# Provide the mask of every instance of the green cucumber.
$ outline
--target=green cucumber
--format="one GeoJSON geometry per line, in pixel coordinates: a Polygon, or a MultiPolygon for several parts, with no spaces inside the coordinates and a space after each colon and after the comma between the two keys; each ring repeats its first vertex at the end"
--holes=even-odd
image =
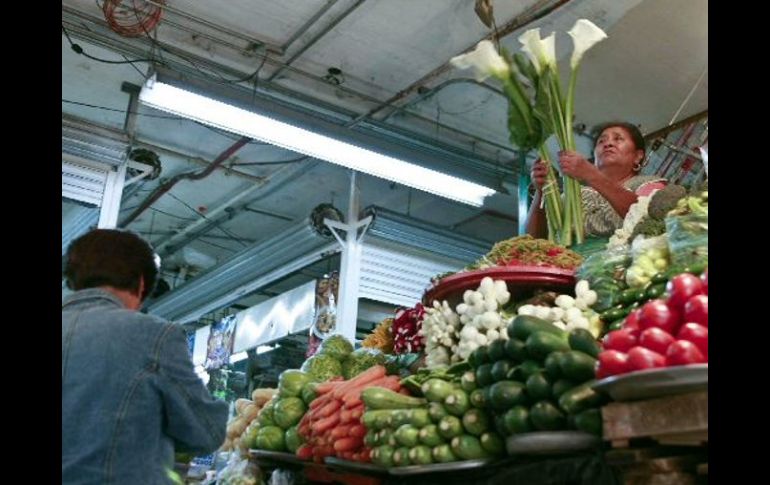
{"type": "Polygon", "coordinates": [[[489,395],[489,403],[492,409],[503,412],[513,406],[526,404],[528,401],[524,384],[516,381],[505,380],[496,383],[490,386],[489,395]]]}
{"type": "Polygon", "coordinates": [[[552,388],[552,398],[556,400],[564,393],[569,390],[577,386],[576,382],[566,379],[559,379],[553,383],[552,388]]]}
{"type": "Polygon", "coordinates": [[[382,445],[377,448],[377,460],[376,464],[383,467],[389,468],[394,466],[393,456],[395,451],[394,447],[389,445],[382,445]]]}
{"type": "Polygon", "coordinates": [[[486,394],[485,389],[476,389],[470,393],[469,398],[471,405],[476,408],[483,409],[486,407],[486,394]]]}
{"type": "Polygon", "coordinates": [[[377,440],[378,435],[377,431],[373,429],[369,429],[366,434],[364,438],[364,443],[367,447],[372,448],[380,444],[378,438],[377,440]]]}
{"type": "Polygon", "coordinates": [[[491,372],[491,376],[494,382],[500,381],[506,379],[507,373],[514,367],[509,361],[505,360],[499,360],[492,364],[491,372]]]}
{"type": "Polygon", "coordinates": [[[407,410],[408,418],[408,423],[418,428],[421,428],[430,424],[431,424],[432,420],[428,409],[420,408],[415,409],[407,410]]]}
{"type": "Polygon", "coordinates": [[[664,279],[664,282],[657,284],[652,285],[646,292],[647,299],[656,299],[660,298],[664,295],[666,288],[667,283],[664,279]]]}
{"type": "Polygon", "coordinates": [[[600,406],[603,402],[603,395],[594,391],[592,387],[595,382],[593,379],[563,393],[559,398],[559,406],[566,412],[572,414],[576,414],[588,409],[600,406]]]}
{"type": "Polygon", "coordinates": [[[508,409],[503,416],[503,425],[506,436],[521,433],[526,433],[532,431],[532,424],[529,417],[529,411],[526,407],[518,405],[508,409]]]}
{"type": "Polygon", "coordinates": [[[553,352],[546,357],[544,364],[545,373],[548,378],[552,380],[559,379],[561,376],[560,361],[563,355],[563,352],[553,352]]]}
{"type": "Polygon", "coordinates": [[[537,361],[544,361],[549,354],[553,352],[564,351],[571,350],[568,342],[566,336],[559,336],[549,333],[541,331],[535,331],[529,335],[525,343],[527,355],[531,358],[537,361]]]}
{"type": "Polygon", "coordinates": [[[571,331],[568,338],[569,346],[572,350],[584,352],[594,358],[597,358],[602,349],[601,346],[588,329],[578,328],[571,331]]]}
{"type": "Polygon", "coordinates": [[[477,437],[469,435],[461,435],[453,438],[450,443],[451,449],[454,454],[463,460],[471,460],[485,458],[489,456],[489,452],[485,451],[477,437]]]}
{"type": "Polygon", "coordinates": [[[445,416],[449,414],[444,407],[442,403],[436,402],[430,402],[428,408],[428,412],[431,419],[433,423],[437,423],[445,416]]]}
{"type": "Polygon", "coordinates": [[[603,428],[603,424],[601,412],[598,408],[591,408],[574,415],[574,423],[576,429],[601,437],[602,437],[603,428]]]}
{"type": "Polygon", "coordinates": [[[398,447],[393,453],[392,457],[393,465],[397,467],[402,466],[407,466],[411,464],[409,457],[409,448],[405,447],[398,447]]]}
{"type": "Polygon", "coordinates": [[[477,388],[475,372],[473,371],[467,371],[462,375],[460,385],[463,390],[469,393],[477,388]]]}
{"type": "Polygon", "coordinates": [[[476,368],[476,378],[477,386],[482,387],[488,386],[494,382],[491,372],[492,364],[486,363],[482,364],[476,368]]]}
{"type": "Polygon", "coordinates": [[[418,445],[409,450],[409,460],[411,464],[416,465],[427,465],[433,463],[432,454],[432,450],[430,447],[423,445],[418,445]]]}
{"type": "Polygon", "coordinates": [[[434,447],[432,451],[432,457],[435,463],[446,463],[458,461],[458,458],[452,451],[450,444],[441,444],[434,447]]]}
{"type": "Polygon", "coordinates": [[[481,365],[489,362],[487,353],[485,347],[479,347],[472,351],[468,359],[468,361],[473,368],[477,369],[481,365]]]}
{"type": "Polygon", "coordinates": [[[532,375],[543,370],[543,369],[539,363],[533,360],[526,360],[512,369],[508,374],[507,379],[510,380],[515,380],[521,382],[525,382],[532,375]]]}
{"type": "Polygon", "coordinates": [[[564,430],[566,426],[566,417],[554,404],[548,401],[541,401],[530,407],[530,418],[534,428],[543,431],[564,430]]]}
{"type": "Polygon", "coordinates": [[[496,456],[502,456],[505,452],[505,445],[503,441],[500,436],[496,433],[492,432],[487,432],[480,435],[479,441],[482,447],[485,451],[491,455],[496,456]]]}
{"type": "Polygon", "coordinates": [[[512,322],[508,325],[507,330],[509,337],[517,339],[526,342],[527,338],[535,331],[542,331],[559,336],[563,336],[565,332],[554,325],[550,322],[533,316],[519,315],[514,318],[512,322]]]}
{"type": "Polygon", "coordinates": [[[437,378],[431,378],[422,385],[422,392],[426,399],[431,402],[443,402],[447,395],[454,390],[455,386],[451,383],[437,378]]]}
{"type": "Polygon", "coordinates": [[[413,426],[409,424],[404,424],[397,428],[394,434],[396,441],[399,445],[412,448],[410,447],[416,446],[419,442],[419,434],[420,430],[413,426]]]}
{"type": "Polygon", "coordinates": [[[509,338],[509,339],[505,341],[505,346],[504,348],[506,357],[511,360],[515,362],[521,362],[527,358],[525,342],[521,340],[513,338],[509,338]]]}
{"type": "Polygon", "coordinates": [[[573,350],[565,353],[560,362],[560,368],[564,377],[577,382],[583,382],[591,379],[595,376],[596,359],[583,352],[573,350]]]}
{"type": "Polygon", "coordinates": [[[487,349],[487,353],[489,360],[489,362],[494,363],[505,357],[505,350],[504,352],[505,345],[505,341],[502,339],[497,339],[488,344],[487,349]]]}
{"type": "Polygon", "coordinates": [[[535,401],[544,400],[550,398],[552,394],[552,387],[549,381],[541,371],[532,375],[526,380],[525,385],[528,397],[535,401]]]}

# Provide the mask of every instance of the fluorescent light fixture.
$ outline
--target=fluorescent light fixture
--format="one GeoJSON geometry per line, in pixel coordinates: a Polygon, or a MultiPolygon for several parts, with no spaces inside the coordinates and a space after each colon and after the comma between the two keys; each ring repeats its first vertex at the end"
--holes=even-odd
{"type": "Polygon", "coordinates": [[[269,352],[273,350],[278,346],[276,345],[275,347],[271,345],[261,345],[256,348],[256,354],[258,355],[264,353],[269,352]]]}
{"type": "Polygon", "coordinates": [[[246,352],[240,352],[231,355],[229,360],[231,364],[244,360],[248,358],[248,356],[246,352]]]}
{"type": "Polygon", "coordinates": [[[140,93],[140,101],[153,108],[197,121],[201,123],[265,142],[309,156],[443,197],[478,207],[482,205],[484,198],[495,193],[494,189],[385,155],[228,104],[159,81],[154,76],[147,80],[140,93]]]}

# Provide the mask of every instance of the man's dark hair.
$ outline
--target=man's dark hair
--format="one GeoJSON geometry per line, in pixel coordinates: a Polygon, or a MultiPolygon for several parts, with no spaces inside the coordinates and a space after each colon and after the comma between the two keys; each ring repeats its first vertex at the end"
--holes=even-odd
{"type": "Polygon", "coordinates": [[[595,150],[598,139],[605,130],[609,128],[618,127],[625,129],[632,139],[636,148],[646,152],[645,142],[644,138],[639,128],[635,125],[631,123],[617,121],[619,122],[610,122],[600,125],[596,131],[596,136],[594,140],[594,148],[595,150]]]}
{"type": "Polygon", "coordinates": [[[154,291],[158,273],[154,251],[148,242],[133,232],[113,229],[95,229],[75,240],[67,249],[64,273],[68,288],[76,290],[105,286],[136,292],[139,288],[140,277],[144,279],[144,288],[141,297],[142,301],[154,291]]]}

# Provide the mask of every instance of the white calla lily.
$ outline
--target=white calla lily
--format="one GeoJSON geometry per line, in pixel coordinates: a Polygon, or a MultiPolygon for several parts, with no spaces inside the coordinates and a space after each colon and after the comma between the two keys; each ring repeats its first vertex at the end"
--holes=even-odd
{"type": "Polygon", "coordinates": [[[607,38],[607,34],[593,23],[586,19],[579,19],[568,33],[572,37],[573,41],[574,47],[570,63],[573,70],[578,66],[585,52],[597,43],[607,38]]]}
{"type": "Polygon", "coordinates": [[[540,28],[526,30],[518,39],[522,46],[522,51],[529,57],[539,74],[546,68],[555,68],[556,64],[555,45],[555,33],[551,33],[547,38],[540,38],[540,28]]]}
{"type": "Polygon", "coordinates": [[[492,42],[488,40],[482,40],[472,52],[454,57],[449,61],[452,65],[460,69],[464,69],[473,68],[475,72],[475,77],[477,81],[481,82],[490,76],[494,76],[500,79],[504,79],[509,76],[510,70],[509,66],[505,60],[499,55],[492,42]]]}

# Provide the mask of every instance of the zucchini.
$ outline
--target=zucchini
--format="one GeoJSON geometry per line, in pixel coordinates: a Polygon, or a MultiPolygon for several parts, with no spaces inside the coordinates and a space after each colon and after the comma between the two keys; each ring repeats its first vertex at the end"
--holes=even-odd
{"type": "Polygon", "coordinates": [[[381,430],[391,425],[391,421],[394,414],[394,410],[388,410],[373,410],[364,412],[362,416],[362,422],[367,429],[381,430]]]}
{"type": "Polygon", "coordinates": [[[386,445],[382,445],[377,448],[377,461],[374,463],[383,467],[389,468],[394,466],[393,456],[395,451],[394,446],[386,445]]]}
{"type": "Polygon", "coordinates": [[[444,407],[442,403],[436,402],[430,402],[428,408],[428,412],[431,419],[433,423],[438,423],[445,416],[449,414],[444,407]]]}
{"type": "Polygon", "coordinates": [[[506,411],[503,417],[503,427],[506,435],[508,436],[520,433],[526,433],[532,431],[532,424],[529,417],[529,410],[523,406],[515,406],[506,411]]]}
{"type": "Polygon", "coordinates": [[[447,440],[451,439],[462,434],[463,428],[461,420],[457,416],[448,415],[441,419],[438,425],[438,432],[441,437],[447,440]]]}
{"type": "Polygon", "coordinates": [[[447,395],[444,401],[444,406],[447,412],[455,416],[462,416],[470,407],[470,402],[467,393],[461,389],[455,389],[447,395]]]}
{"type": "Polygon", "coordinates": [[[467,371],[462,375],[460,383],[462,389],[469,393],[477,388],[475,372],[473,371],[467,371]]]}
{"type": "Polygon", "coordinates": [[[488,356],[486,350],[486,348],[482,346],[472,351],[468,359],[468,361],[472,367],[476,369],[483,364],[488,363],[488,356]]]}
{"type": "Polygon", "coordinates": [[[558,336],[563,336],[565,332],[547,321],[533,316],[519,315],[514,318],[512,322],[508,325],[507,330],[509,337],[517,339],[526,342],[527,338],[535,331],[543,331],[558,336]]]}
{"type": "Polygon", "coordinates": [[[526,360],[520,364],[512,369],[509,373],[507,377],[508,380],[515,380],[521,382],[525,382],[532,375],[543,370],[539,363],[533,360],[526,360]]]}
{"type": "Polygon", "coordinates": [[[416,446],[419,442],[419,434],[420,430],[409,424],[404,424],[396,429],[394,436],[398,444],[402,446],[408,447],[412,447],[416,446]]]}
{"type": "Polygon", "coordinates": [[[437,463],[446,463],[458,461],[458,459],[452,451],[450,444],[441,444],[434,447],[432,451],[432,456],[433,460],[437,463]]]}
{"type": "Polygon", "coordinates": [[[420,407],[424,407],[426,400],[421,398],[408,396],[380,387],[375,386],[364,389],[361,393],[361,398],[368,409],[372,410],[395,409],[404,409],[420,407]]]}
{"type": "Polygon", "coordinates": [[[378,435],[377,431],[373,429],[369,429],[366,434],[364,438],[364,443],[366,447],[372,448],[379,445],[378,435]]]}
{"type": "Polygon", "coordinates": [[[560,368],[564,377],[577,382],[582,382],[594,378],[596,364],[597,360],[585,353],[573,350],[565,353],[560,362],[560,368]]]}
{"type": "Polygon", "coordinates": [[[407,466],[411,464],[409,457],[409,448],[405,447],[398,447],[393,453],[392,457],[393,465],[397,467],[402,466],[407,466]]]}
{"type": "Polygon", "coordinates": [[[431,378],[422,385],[422,392],[426,399],[431,402],[442,402],[450,392],[452,392],[455,387],[452,383],[436,378],[431,378]]]}
{"type": "Polygon", "coordinates": [[[435,424],[431,424],[420,429],[418,437],[421,444],[433,447],[445,443],[445,441],[438,432],[438,428],[435,424]]]}
{"type": "Polygon", "coordinates": [[[460,435],[462,436],[457,436],[452,439],[450,445],[453,453],[463,460],[471,460],[485,458],[489,456],[489,454],[481,445],[479,439],[474,436],[466,435],[460,435]]]}
{"type": "Polygon", "coordinates": [[[535,429],[543,431],[549,431],[566,429],[566,417],[554,404],[548,401],[540,401],[531,407],[530,412],[530,419],[535,429]]]}
{"type": "Polygon", "coordinates": [[[417,428],[421,428],[430,424],[432,420],[428,409],[420,408],[416,408],[407,411],[408,417],[408,423],[417,428]]]}
{"type": "Polygon", "coordinates": [[[602,350],[600,345],[591,333],[590,331],[582,328],[576,328],[569,333],[568,341],[570,349],[582,352],[594,358],[598,358],[598,355],[602,350]]]}
{"type": "Polygon", "coordinates": [[[549,354],[553,352],[564,351],[570,350],[566,335],[562,336],[558,336],[553,334],[541,331],[535,331],[530,334],[525,343],[527,355],[531,358],[537,361],[544,361],[549,354]]]}
{"type": "Polygon", "coordinates": [[[476,436],[480,436],[489,429],[489,420],[487,414],[482,410],[473,408],[468,410],[462,417],[462,423],[464,428],[467,433],[476,436]]]}
{"type": "Polygon", "coordinates": [[[596,383],[593,379],[569,390],[563,393],[559,398],[558,402],[560,407],[566,412],[572,414],[576,414],[588,409],[600,406],[603,402],[603,396],[592,389],[592,385],[596,383]]]}
{"type": "Polygon", "coordinates": [[[496,433],[492,432],[486,432],[480,436],[479,441],[483,449],[488,453],[494,456],[502,456],[505,452],[505,446],[503,441],[500,436],[496,433]]]}
{"type": "Polygon", "coordinates": [[[427,446],[423,445],[418,445],[409,450],[409,460],[411,464],[416,465],[427,465],[433,463],[432,454],[432,449],[427,446]]]}
{"type": "Polygon", "coordinates": [[[504,411],[513,406],[526,404],[528,400],[526,395],[525,386],[519,382],[513,381],[505,380],[496,383],[491,386],[489,392],[489,402],[493,410],[504,411]]]}

